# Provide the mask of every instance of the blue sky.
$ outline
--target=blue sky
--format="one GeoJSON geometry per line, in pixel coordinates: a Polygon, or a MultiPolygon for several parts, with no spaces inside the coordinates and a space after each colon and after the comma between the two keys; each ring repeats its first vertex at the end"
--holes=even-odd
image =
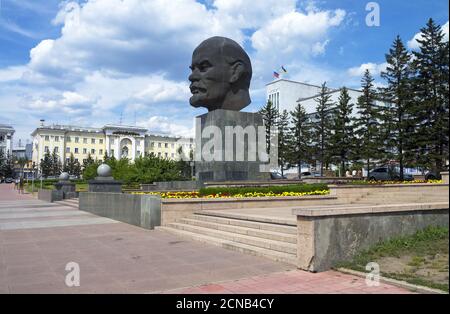
{"type": "Polygon", "coordinates": [[[411,49],[415,48],[413,39],[430,16],[445,29],[448,38],[448,1],[440,0],[405,0],[376,1],[380,8],[380,27],[368,27],[365,22],[367,1],[352,0],[332,1],[260,0],[138,0],[59,1],[55,0],[0,0],[0,123],[11,123],[17,130],[16,139],[27,140],[42,117],[49,123],[79,124],[89,126],[101,126],[108,123],[117,123],[122,115],[123,124],[136,124],[147,127],[153,132],[180,135],[192,134],[192,119],[205,111],[189,107],[188,75],[191,53],[194,47],[209,36],[220,35],[232,38],[242,44],[251,56],[254,72],[251,88],[252,103],[246,110],[254,111],[261,107],[265,98],[265,84],[273,79],[272,72],[283,65],[289,70],[286,78],[317,84],[326,81],[332,86],[358,87],[360,75],[365,68],[370,69],[376,77],[383,68],[385,54],[397,33],[411,49]]]}

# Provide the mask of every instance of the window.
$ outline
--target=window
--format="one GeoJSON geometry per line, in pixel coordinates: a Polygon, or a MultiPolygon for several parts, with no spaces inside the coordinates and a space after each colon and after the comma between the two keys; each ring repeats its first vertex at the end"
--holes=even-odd
{"type": "Polygon", "coordinates": [[[67,142],[71,142],[71,137],[69,136],[67,136],[66,139],[67,142]]]}
{"type": "Polygon", "coordinates": [[[165,148],[168,148],[168,143],[165,143],[165,148]]]}
{"type": "Polygon", "coordinates": [[[158,142],[158,147],[161,148],[162,147],[160,142],[159,144],[158,142]]]}
{"type": "Polygon", "coordinates": [[[95,149],[91,149],[91,154],[95,154],[95,149]]]}
{"type": "Polygon", "coordinates": [[[75,143],[79,143],[79,137],[75,137],[75,143]]]}
{"type": "Polygon", "coordinates": [[[87,138],[83,138],[83,143],[86,144],[87,144],[87,138]]]}
{"type": "Polygon", "coordinates": [[[136,140],[136,146],[140,146],[140,140],[136,140]]]}
{"type": "Polygon", "coordinates": [[[75,153],[78,154],[79,150],[78,152],[78,148],[75,148],[75,153]]]}
{"type": "Polygon", "coordinates": [[[161,152],[158,152],[158,157],[161,157],[161,152]]]}
{"type": "Polygon", "coordinates": [[[75,158],[75,162],[78,162],[78,158],[75,158]]]}
{"type": "Polygon", "coordinates": [[[55,153],[58,153],[59,151],[59,147],[55,147],[54,150],[55,153]]]}
{"type": "Polygon", "coordinates": [[[175,154],[173,153],[171,153],[171,157],[174,158],[175,154]]]}
{"type": "Polygon", "coordinates": [[[168,156],[168,153],[165,153],[165,158],[169,157],[168,156]]]}
{"type": "Polygon", "coordinates": [[[91,144],[95,144],[96,142],[96,141],[93,137],[91,140],[91,144]]]}
{"type": "Polygon", "coordinates": [[[69,163],[70,162],[70,158],[66,158],[66,163],[69,163]]]}
{"type": "Polygon", "coordinates": [[[103,149],[100,149],[99,152],[100,155],[103,155],[103,149]]]}
{"type": "Polygon", "coordinates": [[[150,147],[153,148],[154,148],[155,144],[154,142],[151,142],[150,147]]]}
{"type": "Polygon", "coordinates": [[[114,139],[112,137],[110,140],[111,145],[115,144],[114,143],[114,139]]]}
{"type": "Polygon", "coordinates": [[[44,148],[45,152],[49,152],[49,147],[48,146],[44,146],[46,147],[44,148]]]}
{"type": "Polygon", "coordinates": [[[59,136],[55,136],[54,140],[56,141],[54,142],[59,142],[59,136]]]}
{"type": "Polygon", "coordinates": [[[138,157],[141,156],[141,152],[139,151],[137,151],[137,155],[138,157]]]}
{"type": "Polygon", "coordinates": [[[83,148],[83,154],[87,154],[87,149],[85,148],[83,148]]]}
{"type": "Polygon", "coordinates": [[[175,146],[173,142],[171,145],[171,148],[175,148],[173,147],[175,146]]]}
{"type": "Polygon", "coordinates": [[[114,149],[112,149],[110,150],[111,156],[114,156],[114,149]]]}
{"type": "Polygon", "coordinates": [[[101,144],[103,144],[103,139],[100,139],[99,142],[101,144]]]}
{"type": "Polygon", "coordinates": [[[66,147],[66,153],[70,153],[70,147],[66,147]]]}

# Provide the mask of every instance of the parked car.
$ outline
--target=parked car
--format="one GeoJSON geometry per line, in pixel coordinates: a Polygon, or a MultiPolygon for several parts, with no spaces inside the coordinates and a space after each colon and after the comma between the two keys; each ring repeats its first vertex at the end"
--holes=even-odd
{"type": "MultiPolygon", "coordinates": [[[[369,180],[374,181],[387,181],[391,180],[395,181],[400,180],[400,176],[399,169],[395,168],[384,167],[380,167],[374,169],[369,172],[369,180]]],[[[414,179],[412,175],[404,173],[403,178],[403,180],[407,181],[411,181],[414,179]]]]}
{"type": "Polygon", "coordinates": [[[284,175],[282,176],[280,172],[271,172],[271,179],[273,180],[277,180],[286,179],[288,178],[284,175]]]}
{"type": "MultiPolygon", "coordinates": [[[[425,180],[441,180],[442,178],[441,174],[440,173],[441,171],[437,171],[433,170],[435,171],[429,171],[425,176],[425,180]]],[[[446,165],[442,171],[450,171],[449,170],[449,165],[446,165]]]]}
{"type": "Polygon", "coordinates": [[[12,178],[6,178],[5,181],[5,183],[9,183],[7,184],[12,183],[14,182],[14,179],[12,178]]]}

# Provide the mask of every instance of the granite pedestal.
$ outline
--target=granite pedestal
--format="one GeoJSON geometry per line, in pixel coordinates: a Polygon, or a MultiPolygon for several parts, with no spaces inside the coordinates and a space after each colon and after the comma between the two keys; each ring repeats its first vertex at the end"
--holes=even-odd
{"type": "Polygon", "coordinates": [[[91,192],[103,192],[118,193],[122,193],[122,182],[116,180],[115,181],[113,177],[97,177],[93,180],[89,180],[88,183],[88,191],[91,192]]]}
{"type": "Polygon", "coordinates": [[[76,184],[71,182],[68,180],[61,180],[54,184],[54,185],[57,191],[61,194],[63,199],[76,198],[78,197],[78,193],[76,191],[76,184]]]}
{"type": "Polygon", "coordinates": [[[258,140],[265,144],[265,133],[263,138],[258,138],[258,127],[264,126],[262,115],[256,113],[252,113],[218,109],[197,117],[196,124],[196,160],[195,164],[197,180],[201,182],[241,181],[246,180],[269,180],[271,175],[267,172],[262,172],[260,167],[263,163],[260,161],[258,153],[258,140]],[[206,160],[202,154],[204,150],[214,153],[214,160],[206,160]],[[210,147],[212,142],[220,142],[219,146],[210,147]],[[216,132],[221,131],[214,136],[209,132],[216,132]],[[217,134],[219,139],[214,139],[217,134]],[[240,153],[242,158],[237,158],[240,153]]]}

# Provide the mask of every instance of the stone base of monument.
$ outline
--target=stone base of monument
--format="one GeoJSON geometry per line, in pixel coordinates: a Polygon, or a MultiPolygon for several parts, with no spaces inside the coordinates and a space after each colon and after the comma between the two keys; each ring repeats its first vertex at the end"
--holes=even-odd
{"type": "Polygon", "coordinates": [[[76,184],[71,182],[68,180],[61,180],[54,184],[54,185],[57,191],[62,195],[62,199],[78,198],[78,194],[76,191],[76,184]]]}
{"type": "Polygon", "coordinates": [[[122,182],[116,180],[115,181],[113,177],[97,177],[93,180],[89,180],[88,183],[88,192],[103,192],[118,193],[122,193],[122,182]]]}
{"type": "MultiPolygon", "coordinates": [[[[215,150],[222,157],[211,161],[206,161],[202,157],[202,161],[195,161],[196,175],[197,181],[206,182],[223,181],[270,180],[270,172],[261,172],[259,157],[257,152],[258,148],[258,140],[265,144],[265,138],[258,138],[258,127],[264,126],[262,115],[258,113],[252,113],[218,109],[197,117],[196,124],[196,153],[199,154],[204,150],[209,151],[214,154],[215,150]],[[243,153],[243,158],[237,158],[237,154],[243,153]],[[211,144],[221,144],[218,146],[216,145],[210,150],[211,144]],[[213,138],[218,135],[220,138],[213,138]],[[203,148],[198,151],[198,147],[203,148]]],[[[200,155],[198,155],[195,160],[200,160],[200,155]]]]}

